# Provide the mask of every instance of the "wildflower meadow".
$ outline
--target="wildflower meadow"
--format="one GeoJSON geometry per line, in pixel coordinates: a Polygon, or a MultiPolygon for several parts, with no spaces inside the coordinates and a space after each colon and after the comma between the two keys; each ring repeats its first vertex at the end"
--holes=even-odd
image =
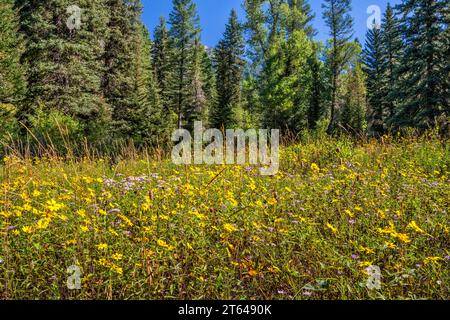
{"type": "Polygon", "coordinates": [[[350,299],[449,299],[450,279],[449,213],[450,201],[450,145],[430,135],[419,138],[385,138],[378,140],[357,141],[350,138],[309,138],[297,144],[282,147],[280,153],[280,171],[274,176],[261,175],[257,166],[195,165],[177,166],[163,156],[155,157],[146,152],[134,152],[115,160],[87,155],[82,159],[49,153],[39,158],[9,154],[0,165],[0,297],[4,299],[350,299]],[[370,266],[379,269],[378,285],[371,286],[370,266]]]}

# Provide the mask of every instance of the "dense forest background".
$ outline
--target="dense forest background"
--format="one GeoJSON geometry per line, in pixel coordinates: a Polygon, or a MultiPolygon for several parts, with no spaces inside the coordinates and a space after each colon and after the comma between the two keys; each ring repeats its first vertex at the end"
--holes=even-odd
{"type": "Polygon", "coordinates": [[[192,128],[194,121],[201,120],[208,126],[219,128],[278,128],[297,137],[310,131],[376,136],[409,128],[425,129],[440,126],[448,121],[450,114],[449,95],[450,49],[449,18],[449,0],[405,0],[396,7],[387,6],[380,26],[375,20],[363,44],[354,38],[350,0],[324,0],[322,13],[329,29],[329,40],[324,43],[315,40],[316,32],[311,24],[315,16],[306,0],[244,0],[243,4],[246,14],[245,21],[239,21],[236,12],[232,11],[221,40],[214,49],[202,45],[200,20],[193,0],[173,0],[173,9],[167,22],[163,17],[151,33],[140,20],[142,5],[139,0],[80,0],[75,3],[68,0],[0,0],[0,139],[4,145],[19,141],[37,141],[41,144],[63,145],[67,139],[77,142],[88,141],[90,145],[107,146],[114,141],[129,141],[142,146],[166,146],[170,144],[171,133],[174,128],[192,128]],[[74,3],[82,9],[79,22],[73,7],[74,3]]]}

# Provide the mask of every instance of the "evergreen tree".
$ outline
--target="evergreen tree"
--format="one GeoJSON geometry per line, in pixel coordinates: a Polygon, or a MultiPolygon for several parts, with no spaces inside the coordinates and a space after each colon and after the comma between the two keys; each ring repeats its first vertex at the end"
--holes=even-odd
{"type": "Polygon", "coordinates": [[[232,128],[236,123],[236,111],[239,106],[241,99],[241,88],[243,73],[244,62],[242,57],[244,53],[244,42],[241,27],[239,23],[236,11],[232,10],[223,38],[218,45],[215,56],[217,72],[217,103],[211,115],[211,124],[217,128],[232,128]]]}
{"type": "Polygon", "coordinates": [[[48,112],[53,110],[64,113],[73,117],[84,124],[85,134],[89,135],[100,128],[99,123],[108,118],[109,110],[105,103],[101,89],[101,81],[103,73],[103,64],[101,60],[103,49],[101,45],[106,31],[107,17],[107,10],[103,0],[78,0],[80,11],[72,6],[73,2],[66,0],[44,1],[29,1],[19,0],[15,2],[20,10],[21,29],[26,41],[26,46],[22,61],[28,66],[27,78],[28,86],[27,102],[31,107],[42,106],[48,112]]]}
{"type": "Polygon", "coordinates": [[[317,32],[312,25],[312,21],[315,17],[315,15],[312,11],[311,7],[307,0],[287,0],[284,9],[287,14],[284,15],[288,18],[286,22],[287,24],[286,28],[289,33],[294,32],[296,30],[304,30],[310,39],[317,34],[317,32]]]}
{"type": "Polygon", "coordinates": [[[170,141],[170,114],[164,111],[159,98],[156,82],[154,76],[154,69],[151,58],[152,46],[149,33],[145,27],[141,25],[141,30],[137,38],[136,49],[135,82],[136,106],[138,107],[133,112],[131,121],[132,127],[132,137],[137,144],[148,145],[158,145],[170,141]]]}
{"type": "Polygon", "coordinates": [[[166,20],[161,16],[159,23],[154,32],[154,40],[152,52],[153,62],[155,71],[155,75],[159,96],[165,113],[169,114],[173,113],[169,91],[169,83],[171,75],[171,67],[170,63],[172,55],[170,44],[168,31],[166,27],[166,20]]]}
{"type": "Polygon", "coordinates": [[[328,58],[328,62],[330,70],[331,86],[331,108],[330,123],[328,129],[329,133],[333,132],[335,128],[336,120],[339,86],[338,80],[345,66],[348,62],[352,54],[351,47],[347,45],[353,34],[353,19],[350,15],[351,7],[351,0],[325,0],[325,4],[321,5],[325,9],[323,16],[325,22],[330,29],[330,34],[331,38],[330,45],[330,53],[328,58]]]}
{"type": "Polygon", "coordinates": [[[244,70],[244,78],[242,88],[242,109],[238,111],[237,117],[239,125],[243,128],[254,128],[260,126],[263,121],[262,116],[264,110],[261,99],[260,90],[260,85],[257,77],[255,76],[256,72],[252,69],[254,68],[254,64],[247,63],[244,70]]]}
{"type": "Polygon", "coordinates": [[[196,11],[196,6],[192,0],[173,0],[173,10],[170,14],[170,20],[169,22],[171,27],[169,32],[172,50],[171,63],[171,68],[173,72],[170,83],[171,102],[175,109],[177,116],[177,125],[179,128],[186,127],[191,129],[193,125],[192,121],[204,110],[200,110],[202,105],[201,78],[199,72],[199,53],[200,35],[199,18],[196,11]]]}
{"type": "Polygon", "coordinates": [[[135,134],[133,120],[136,112],[139,108],[139,102],[137,98],[136,85],[136,70],[139,59],[139,53],[138,44],[140,43],[141,31],[140,19],[141,8],[140,1],[107,0],[107,4],[109,11],[108,36],[106,40],[104,60],[106,70],[103,81],[103,88],[105,96],[112,109],[112,130],[116,138],[130,138],[135,134]]]}
{"type": "Polygon", "coordinates": [[[383,75],[383,84],[381,89],[388,112],[386,121],[386,125],[389,127],[393,116],[394,116],[398,98],[398,94],[399,88],[397,88],[399,83],[396,70],[398,69],[403,45],[401,37],[400,26],[393,9],[391,5],[388,3],[387,8],[382,21],[381,38],[382,36],[381,47],[382,56],[381,61],[381,72],[383,75]]]}
{"type": "Polygon", "coordinates": [[[383,62],[382,45],[382,35],[380,26],[375,25],[375,20],[372,29],[367,30],[365,48],[363,53],[364,57],[365,70],[367,75],[367,80],[368,100],[370,108],[368,116],[370,130],[371,130],[373,134],[380,135],[384,133],[384,125],[386,118],[385,114],[386,114],[385,94],[383,91],[383,83],[384,75],[382,69],[383,62]]]}
{"type": "Polygon", "coordinates": [[[187,125],[187,127],[192,128],[195,121],[204,120],[204,117],[207,112],[206,108],[207,102],[207,97],[205,92],[204,71],[204,65],[203,65],[205,49],[204,46],[200,43],[200,39],[196,38],[194,43],[193,56],[193,63],[189,73],[188,74],[188,78],[192,79],[190,94],[192,96],[192,100],[191,104],[186,107],[185,112],[185,118],[187,125]]]}
{"type": "Polygon", "coordinates": [[[351,58],[349,63],[343,75],[341,76],[343,84],[338,98],[342,100],[342,110],[340,116],[340,120],[341,128],[345,130],[346,132],[359,135],[363,133],[366,127],[367,99],[366,77],[360,57],[361,51],[361,46],[356,40],[352,45],[354,54],[351,58]]]}
{"type": "Polygon", "coordinates": [[[269,59],[264,67],[263,74],[263,82],[264,88],[262,92],[262,98],[264,109],[264,126],[272,128],[279,128],[293,132],[297,132],[307,127],[307,111],[309,104],[309,100],[311,85],[311,75],[308,65],[308,61],[313,52],[313,45],[303,30],[296,31],[286,40],[280,36],[273,43],[269,51],[269,59]]]}
{"type": "Polygon", "coordinates": [[[203,90],[206,97],[206,103],[203,110],[201,116],[203,121],[209,123],[211,119],[210,115],[215,106],[217,105],[216,74],[214,63],[214,49],[208,48],[205,46],[203,46],[201,52],[201,68],[203,83],[203,90]]]}
{"type": "Polygon", "coordinates": [[[308,110],[308,129],[316,129],[319,121],[323,114],[323,100],[325,88],[323,81],[324,77],[324,68],[323,64],[319,59],[318,55],[317,48],[313,55],[309,58],[309,62],[308,64],[311,70],[311,85],[310,98],[308,110]]]}
{"type": "Polygon", "coordinates": [[[24,69],[21,65],[20,60],[24,47],[23,41],[21,35],[18,34],[19,25],[18,24],[18,14],[14,7],[14,0],[3,0],[0,4],[0,104],[9,104],[16,105],[21,102],[25,93],[26,85],[24,75],[24,69]]]}
{"type": "Polygon", "coordinates": [[[449,102],[449,89],[448,56],[449,45],[448,30],[448,17],[445,12],[448,11],[448,0],[405,0],[398,7],[401,17],[401,22],[405,48],[400,65],[398,76],[401,82],[399,87],[401,94],[399,99],[401,103],[394,117],[394,125],[398,127],[405,126],[412,126],[423,128],[435,125],[436,118],[442,115],[446,116],[450,115],[449,102]]]}

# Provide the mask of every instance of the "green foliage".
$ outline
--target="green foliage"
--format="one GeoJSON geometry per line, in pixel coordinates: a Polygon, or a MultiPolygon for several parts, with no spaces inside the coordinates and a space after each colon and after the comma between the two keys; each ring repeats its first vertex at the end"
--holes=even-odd
{"type": "Polygon", "coordinates": [[[0,103],[0,145],[7,144],[7,142],[11,142],[11,138],[14,139],[19,129],[18,124],[16,117],[17,109],[14,105],[0,103]]]}
{"type": "Polygon", "coordinates": [[[245,44],[242,33],[242,28],[238,20],[236,11],[232,10],[223,38],[219,43],[215,52],[215,62],[217,71],[216,82],[217,102],[212,111],[211,116],[211,125],[216,128],[232,128],[243,120],[238,121],[236,113],[240,107],[241,99],[241,90],[243,75],[243,69],[245,65],[243,58],[245,44]]]}
{"type": "Polygon", "coordinates": [[[398,127],[409,126],[424,128],[435,125],[435,121],[438,116],[450,114],[449,93],[450,88],[448,55],[450,46],[448,26],[449,22],[447,0],[405,0],[397,8],[400,14],[401,28],[405,49],[398,69],[399,91],[399,98],[400,106],[396,109],[393,121],[394,126],[398,127]]]}
{"type": "Polygon", "coordinates": [[[193,121],[201,116],[202,110],[205,100],[203,89],[202,77],[200,67],[201,56],[200,49],[200,33],[199,18],[197,12],[195,3],[191,0],[173,0],[173,9],[170,15],[169,23],[170,27],[169,34],[172,53],[170,63],[170,67],[173,71],[170,81],[170,101],[178,118],[177,125],[179,127],[193,128],[193,121]]]}
{"type": "Polygon", "coordinates": [[[0,3],[0,104],[16,104],[22,101],[25,93],[26,86],[24,74],[24,67],[20,62],[20,58],[24,47],[22,36],[18,32],[19,27],[18,22],[18,15],[13,5],[15,1],[9,0],[2,0],[0,3]]]}
{"type": "Polygon", "coordinates": [[[278,128],[289,131],[297,132],[302,129],[307,127],[307,118],[306,116],[309,103],[311,75],[308,65],[309,58],[313,53],[313,47],[311,42],[303,30],[295,30],[286,41],[280,37],[277,40],[269,50],[269,59],[264,70],[264,79],[263,102],[265,109],[265,117],[264,124],[271,128],[278,128]]]}
{"type": "Polygon", "coordinates": [[[151,56],[151,50],[152,44],[150,40],[148,30],[142,25],[140,25],[141,30],[138,37],[136,37],[136,46],[135,75],[132,77],[135,79],[134,90],[135,107],[132,111],[131,117],[128,121],[132,127],[127,138],[131,137],[133,141],[139,145],[157,145],[166,143],[170,136],[170,132],[172,119],[170,113],[164,111],[161,105],[161,101],[158,93],[156,81],[155,82],[151,56]]]}
{"type": "Polygon", "coordinates": [[[50,150],[62,154],[69,152],[76,151],[74,146],[78,147],[82,145],[83,139],[84,128],[82,124],[72,116],[64,114],[58,110],[53,110],[49,111],[47,108],[39,107],[35,111],[30,117],[31,131],[31,143],[35,149],[50,150]]]}
{"type": "Polygon", "coordinates": [[[155,75],[156,86],[158,91],[158,93],[163,110],[163,112],[167,114],[174,113],[171,104],[169,88],[170,80],[174,75],[170,72],[174,72],[171,68],[170,62],[173,55],[170,45],[170,41],[165,18],[161,17],[159,23],[154,32],[154,39],[152,49],[152,59],[155,75]]]}
{"type": "Polygon", "coordinates": [[[106,28],[108,16],[105,1],[101,0],[82,0],[77,3],[81,9],[81,24],[79,28],[70,29],[67,23],[71,18],[71,13],[66,9],[74,3],[68,0],[44,1],[29,1],[17,0],[17,4],[20,9],[20,18],[21,30],[27,44],[22,58],[27,66],[27,77],[28,83],[27,102],[32,108],[43,105],[50,110],[58,110],[63,113],[69,114],[82,122],[96,121],[108,115],[108,107],[105,103],[101,89],[101,84],[103,73],[103,66],[101,58],[104,53],[104,49],[101,44],[105,39],[106,28]]]}
{"type": "Polygon", "coordinates": [[[342,128],[348,133],[361,135],[366,130],[366,116],[367,110],[366,103],[367,99],[366,78],[361,62],[357,61],[355,66],[347,73],[343,77],[343,90],[342,94],[343,104],[340,119],[342,128]]]}
{"type": "Polygon", "coordinates": [[[369,120],[369,125],[371,133],[378,135],[382,135],[385,130],[384,126],[386,122],[386,117],[388,112],[385,99],[386,99],[386,92],[383,91],[384,80],[385,76],[383,72],[382,32],[379,26],[374,25],[373,28],[368,30],[366,37],[366,44],[364,52],[364,61],[367,78],[368,99],[370,108],[368,116],[369,120]]]}
{"type": "Polygon", "coordinates": [[[308,128],[314,130],[318,128],[318,123],[325,113],[326,87],[324,82],[326,78],[326,69],[323,62],[320,59],[319,55],[320,51],[316,48],[314,53],[309,59],[308,64],[311,71],[311,89],[309,101],[309,107],[307,111],[308,128]]]}
{"type": "Polygon", "coordinates": [[[330,39],[328,44],[329,48],[329,53],[327,57],[327,62],[329,70],[331,83],[331,110],[328,131],[331,134],[334,130],[336,125],[338,108],[338,93],[340,89],[338,80],[353,54],[351,45],[349,47],[349,41],[353,35],[353,19],[350,14],[351,8],[351,0],[325,0],[325,2],[322,6],[324,10],[323,17],[327,26],[329,27],[331,39],[330,39]]]}
{"type": "Polygon", "coordinates": [[[398,92],[400,91],[397,71],[400,65],[403,42],[402,44],[400,25],[398,19],[395,15],[394,11],[390,4],[388,5],[382,21],[381,40],[381,72],[383,76],[382,81],[383,81],[381,89],[382,95],[388,110],[388,113],[386,121],[386,125],[389,129],[392,125],[391,120],[392,120],[399,102],[398,92]]]}
{"type": "Polygon", "coordinates": [[[328,118],[328,133],[334,133],[337,127],[357,135],[365,133],[376,136],[404,127],[423,128],[442,126],[443,119],[449,118],[449,93],[450,82],[448,57],[450,53],[448,0],[405,0],[394,9],[388,5],[380,27],[369,30],[362,59],[359,46],[353,40],[353,20],[350,14],[352,0],[324,0],[323,17],[331,35],[324,45],[314,41],[316,31],[311,24],[315,16],[307,0],[242,0],[247,19],[241,24],[233,9],[222,39],[215,48],[208,48],[201,43],[199,18],[194,0],[174,0],[168,28],[163,17],[154,31],[154,44],[140,19],[142,8],[141,0],[81,0],[76,4],[80,9],[80,25],[70,26],[77,18],[76,12],[68,10],[73,4],[70,0],[37,1],[3,0],[0,5],[0,103],[15,111],[2,114],[3,132],[19,129],[19,136],[25,140],[31,117],[36,124],[36,112],[58,112],[76,121],[83,137],[94,145],[110,146],[115,142],[132,142],[139,146],[170,146],[171,133],[175,127],[192,129],[194,121],[199,120],[212,127],[279,128],[300,137],[310,130],[321,131],[328,118]],[[243,30],[248,38],[244,42],[243,30]]]}
{"type": "Polygon", "coordinates": [[[142,33],[141,24],[139,20],[141,10],[140,1],[131,1],[129,4],[122,0],[108,0],[107,2],[109,15],[108,30],[105,49],[104,61],[106,66],[103,82],[103,90],[106,100],[111,107],[112,111],[112,122],[111,129],[116,138],[125,139],[130,139],[133,135],[133,122],[136,112],[139,107],[139,94],[136,85],[136,73],[140,67],[138,64],[146,57],[139,57],[142,33]]]}
{"type": "Polygon", "coordinates": [[[250,33],[251,57],[253,58],[256,70],[260,70],[255,77],[262,82],[259,86],[263,111],[263,125],[288,131],[298,131],[307,127],[307,112],[309,108],[311,84],[311,72],[308,61],[313,51],[313,45],[310,38],[314,31],[309,24],[312,18],[309,7],[305,1],[253,1],[249,0],[244,2],[247,15],[247,28],[250,33]]]}

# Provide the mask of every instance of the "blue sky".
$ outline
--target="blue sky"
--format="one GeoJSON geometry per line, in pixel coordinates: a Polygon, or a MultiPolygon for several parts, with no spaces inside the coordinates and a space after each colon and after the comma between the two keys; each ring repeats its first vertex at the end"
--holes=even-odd
{"type": "MultiPolygon", "coordinates": [[[[232,8],[238,9],[240,19],[243,20],[245,17],[242,7],[243,0],[195,0],[200,17],[202,32],[202,40],[204,44],[211,47],[216,45],[223,33],[225,24],[232,8]]],[[[400,3],[402,0],[353,0],[353,9],[352,14],[355,20],[355,37],[358,37],[361,42],[364,42],[365,34],[367,30],[367,21],[370,15],[367,12],[368,7],[372,5],[378,5],[383,12],[388,2],[394,5],[400,3]]],[[[142,19],[152,33],[157,24],[160,16],[168,17],[172,7],[172,0],[142,0],[144,6],[144,10],[142,19]]],[[[326,40],[328,31],[322,19],[322,7],[321,9],[322,0],[310,0],[313,11],[317,14],[313,24],[319,33],[317,39],[322,40],[326,40]]]]}

